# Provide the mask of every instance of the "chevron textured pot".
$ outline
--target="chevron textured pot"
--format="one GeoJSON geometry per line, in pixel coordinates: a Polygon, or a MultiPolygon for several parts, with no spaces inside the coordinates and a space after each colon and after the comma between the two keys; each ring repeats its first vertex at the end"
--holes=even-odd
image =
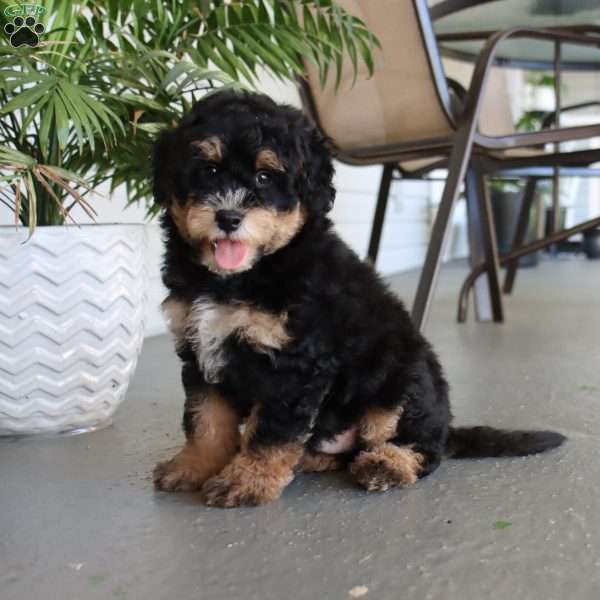
{"type": "Polygon", "coordinates": [[[79,432],[93,430],[110,423],[113,414],[123,399],[134,371],[143,340],[143,320],[146,291],[146,272],[144,263],[145,233],[143,225],[91,225],[79,227],[39,227],[28,242],[27,230],[0,226],[0,435],[79,432]]]}

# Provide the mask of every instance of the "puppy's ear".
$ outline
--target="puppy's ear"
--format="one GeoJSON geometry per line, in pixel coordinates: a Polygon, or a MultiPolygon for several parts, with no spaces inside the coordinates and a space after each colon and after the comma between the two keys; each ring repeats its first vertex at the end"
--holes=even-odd
{"type": "Polygon", "coordinates": [[[335,199],[336,191],[332,183],[334,172],[329,140],[314,126],[310,125],[305,134],[305,143],[304,159],[299,178],[298,189],[301,198],[310,213],[320,216],[324,215],[332,209],[335,199]]]}
{"type": "Polygon", "coordinates": [[[173,197],[178,196],[177,183],[179,179],[176,170],[177,161],[176,140],[177,137],[175,129],[170,129],[162,132],[154,143],[152,163],[153,175],[153,193],[155,202],[162,207],[166,206],[171,202],[173,197]]]}

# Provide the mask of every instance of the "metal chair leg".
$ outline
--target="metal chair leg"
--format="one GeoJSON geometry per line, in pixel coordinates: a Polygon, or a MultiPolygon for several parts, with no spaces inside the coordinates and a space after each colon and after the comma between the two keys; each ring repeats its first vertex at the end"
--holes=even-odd
{"type": "MultiPolygon", "coordinates": [[[[413,307],[412,317],[415,324],[419,329],[423,329],[431,304],[433,291],[437,279],[443,250],[448,240],[450,220],[471,156],[475,131],[481,109],[483,96],[493,57],[494,45],[498,41],[494,38],[494,42],[488,44],[476,65],[468,92],[464,101],[464,106],[454,138],[448,162],[448,176],[434,225],[413,307]]],[[[488,198],[483,211],[485,215],[489,206],[488,198]]],[[[497,34],[499,40],[511,34],[497,34]]]]}
{"type": "Polygon", "coordinates": [[[448,175],[432,231],[423,268],[421,273],[416,295],[413,305],[412,316],[413,321],[419,330],[423,330],[430,308],[443,254],[449,235],[451,217],[471,154],[474,129],[473,125],[476,115],[475,111],[457,133],[455,139],[448,163],[448,175]]]}
{"type": "Polygon", "coordinates": [[[392,179],[394,170],[396,166],[395,164],[384,164],[382,172],[373,222],[368,249],[367,258],[374,266],[376,263],[387,206],[392,179]]]}
{"type": "MultiPolygon", "coordinates": [[[[534,201],[538,178],[530,177],[527,180],[513,240],[511,250],[516,250],[522,245],[525,239],[529,223],[529,218],[532,205],[534,201]]],[[[518,267],[518,259],[507,262],[506,274],[503,288],[504,294],[511,294],[513,290],[518,267]]]]}
{"type": "Polygon", "coordinates": [[[473,223],[477,225],[479,245],[474,246],[479,255],[471,256],[473,266],[482,262],[485,264],[485,280],[481,283],[487,283],[487,293],[478,297],[476,292],[480,291],[475,285],[477,314],[478,320],[485,321],[504,322],[504,316],[502,296],[499,280],[499,262],[497,242],[489,189],[482,173],[474,167],[468,170],[466,177],[466,186],[472,190],[469,212],[473,223]]]}
{"type": "MultiPolygon", "coordinates": [[[[478,176],[473,166],[467,170],[465,181],[465,190],[468,224],[470,265],[472,269],[484,261],[485,257],[482,230],[483,230],[482,217],[478,196],[482,192],[479,188],[478,176]]],[[[490,288],[486,277],[479,277],[474,283],[474,292],[476,319],[480,321],[492,321],[492,305],[490,295],[490,288]]]]}

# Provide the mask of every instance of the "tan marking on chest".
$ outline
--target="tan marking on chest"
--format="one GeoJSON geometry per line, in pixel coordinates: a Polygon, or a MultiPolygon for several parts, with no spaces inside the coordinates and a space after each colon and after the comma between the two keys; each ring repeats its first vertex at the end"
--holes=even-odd
{"type": "Polygon", "coordinates": [[[223,348],[223,344],[226,338],[233,334],[250,345],[259,352],[266,353],[283,348],[291,340],[285,328],[287,317],[285,313],[279,315],[266,312],[244,304],[219,304],[203,298],[194,301],[187,321],[186,336],[192,343],[196,351],[199,364],[208,382],[220,382],[220,373],[226,363],[223,348]]]}

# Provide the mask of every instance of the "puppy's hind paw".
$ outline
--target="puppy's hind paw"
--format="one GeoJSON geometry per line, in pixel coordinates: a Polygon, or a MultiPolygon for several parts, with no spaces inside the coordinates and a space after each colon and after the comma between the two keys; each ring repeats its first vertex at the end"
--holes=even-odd
{"type": "Polygon", "coordinates": [[[382,447],[368,451],[364,451],[359,454],[350,466],[350,472],[356,482],[368,491],[385,491],[393,487],[404,487],[415,483],[421,468],[423,456],[406,447],[402,448],[387,444],[382,447]]]}

